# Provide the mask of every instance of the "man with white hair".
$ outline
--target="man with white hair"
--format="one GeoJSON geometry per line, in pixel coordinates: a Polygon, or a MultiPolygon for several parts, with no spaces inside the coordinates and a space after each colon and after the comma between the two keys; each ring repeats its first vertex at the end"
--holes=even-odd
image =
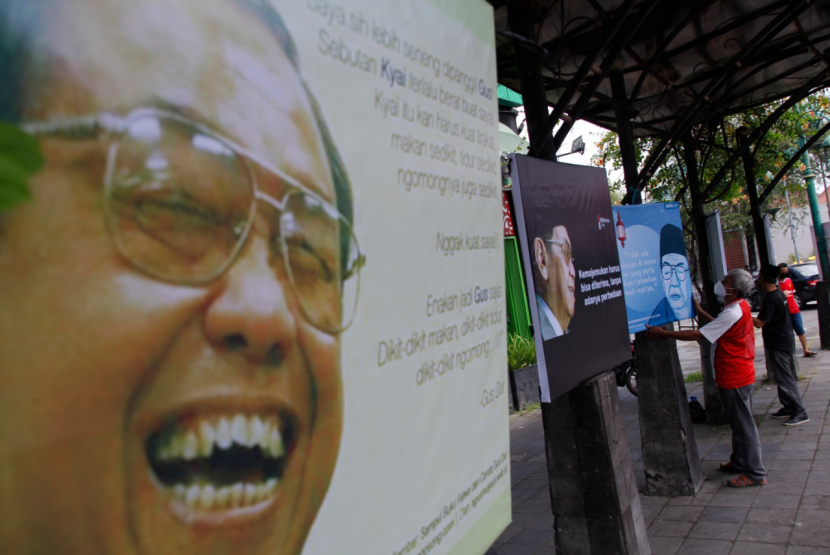
{"type": "Polygon", "coordinates": [[[699,341],[705,338],[712,343],[713,363],[720,397],[724,405],[732,432],[732,453],[729,461],[720,465],[720,470],[727,473],[739,474],[739,476],[726,482],[727,486],[739,488],[766,484],[765,471],[762,463],[760,437],[752,413],[752,402],[755,377],[754,359],[755,347],[753,323],[749,305],[745,299],[749,294],[752,287],[752,276],[744,270],[734,269],[715,285],[714,290],[719,299],[725,303],[724,310],[716,317],[709,316],[695,300],[695,308],[701,324],[705,324],[698,330],[670,331],[657,327],[647,327],[647,338],[667,337],[680,340],[699,341]]]}

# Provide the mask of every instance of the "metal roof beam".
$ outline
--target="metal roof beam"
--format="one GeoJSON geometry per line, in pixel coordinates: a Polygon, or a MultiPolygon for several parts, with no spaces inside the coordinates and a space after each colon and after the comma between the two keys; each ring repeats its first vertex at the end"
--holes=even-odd
{"type": "Polygon", "coordinates": [[[600,73],[592,77],[586,89],[569,112],[572,120],[564,122],[557,132],[554,138],[554,149],[558,150],[576,120],[578,120],[594,93],[611,71],[620,55],[660,0],[647,0],[646,4],[636,12],[637,19],[630,22],[626,20],[625,32],[616,37],[613,45],[609,50],[600,66],[600,73]]]}
{"type": "Polygon", "coordinates": [[[544,142],[536,147],[531,144],[531,149],[535,152],[542,149],[548,141],[556,124],[564,113],[566,108],[569,104],[600,56],[605,50],[609,43],[617,33],[638,0],[625,0],[614,16],[611,23],[607,27],[593,49],[583,61],[583,62],[554,107],[553,111],[549,116],[543,128],[544,132],[540,140],[544,142]]]}
{"type": "MultiPolygon", "coordinates": [[[[719,77],[713,78],[710,82],[685,110],[684,114],[677,119],[670,132],[649,155],[640,174],[637,186],[644,185],[653,172],[663,161],[667,152],[667,147],[685,132],[692,124],[695,112],[704,100],[709,100],[709,96],[713,94],[723,86],[736,69],[741,68],[741,60],[752,56],[760,48],[764,41],[774,37],[796,17],[809,6],[809,0],[797,0],[792,2],[772,21],[765,26],[739,54],[723,67],[719,77]]],[[[631,202],[628,193],[622,203],[631,202]]]]}

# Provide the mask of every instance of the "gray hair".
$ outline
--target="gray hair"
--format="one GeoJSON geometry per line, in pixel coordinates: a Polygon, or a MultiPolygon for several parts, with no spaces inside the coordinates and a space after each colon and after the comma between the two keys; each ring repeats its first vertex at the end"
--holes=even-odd
{"type": "Polygon", "coordinates": [[[741,269],[732,269],[727,275],[733,277],[733,283],[732,287],[736,290],[738,298],[744,298],[750,295],[753,285],[751,274],[745,270],[741,269]]]}

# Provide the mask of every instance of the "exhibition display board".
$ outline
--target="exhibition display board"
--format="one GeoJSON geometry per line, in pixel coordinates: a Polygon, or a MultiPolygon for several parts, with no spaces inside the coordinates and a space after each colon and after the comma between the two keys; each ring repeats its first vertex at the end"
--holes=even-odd
{"type": "Polygon", "coordinates": [[[692,278],[684,240],[678,203],[656,203],[614,207],[616,234],[630,334],[645,330],[647,326],[658,326],[694,317],[692,289],[692,278]]]}
{"type": "Polygon", "coordinates": [[[580,383],[630,358],[622,277],[616,245],[616,238],[606,174],[603,169],[547,161],[520,155],[512,155],[511,175],[517,228],[521,246],[535,339],[543,401],[549,401],[565,393],[580,383]]]}
{"type": "Polygon", "coordinates": [[[485,0],[273,0],[4,0],[0,5],[0,120],[38,140],[44,158],[42,168],[0,140],[0,163],[11,158],[32,169],[29,198],[0,215],[0,552],[15,553],[483,555],[511,519],[507,384],[504,250],[493,12],[485,0]]]}

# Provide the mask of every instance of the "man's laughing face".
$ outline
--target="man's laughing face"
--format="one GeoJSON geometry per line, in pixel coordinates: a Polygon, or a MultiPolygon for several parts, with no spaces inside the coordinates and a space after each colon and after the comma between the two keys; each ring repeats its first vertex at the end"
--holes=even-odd
{"type": "MultiPolygon", "coordinates": [[[[85,553],[144,554],[261,553],[289,555],[300,552],[330,483],[339,448],[343,410],[338,337],[318,330],[303,317],[276,246],[280,230],[275,214],[266,207],[256,212],[247,241],[232,266],[214,281],[198,286],[169,283],[143,274],[120,256],[110,237],[101,209],[109,140],[102,138],[41,139],[47,165],[32,181],[33,200],[3,215],[0,245],[0,544],[7,553],[85,553]]],[[[239,143],[330,203],[335,201],[329,161],[303,84],[278,41],[255,13],[230,0],[79,0],[55,3],[37,43],[42,58],[51,60],[26,119],[41,121],[60,116],[118,113],[162,103],[239,143]]],[[[279,200],[289,191],[287,183],[257,173],[259,190],[279,200]]]]}

